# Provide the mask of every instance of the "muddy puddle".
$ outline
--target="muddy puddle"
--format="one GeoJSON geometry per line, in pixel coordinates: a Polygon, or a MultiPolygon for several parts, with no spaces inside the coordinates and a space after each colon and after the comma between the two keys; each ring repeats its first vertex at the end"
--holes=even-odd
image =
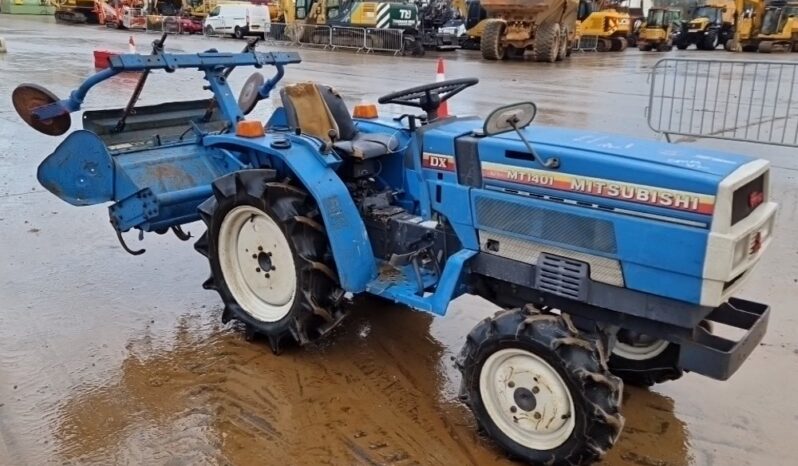
{"type": "MultiPolygon", "coordinates": [[[[127,353],[114,376],[100,383],[83,386],[59,403],[54,415],[53,456],[42,460],[78,464],[154,464],[407,465],[514,464],[487,440],[477,434],[470,413],[456,401],[455,391],[459,378],[449,360],[456,348],[446,347],[435,335],[443,331],[465,335],[456,315],[433,323],[433,318],[375,300],[363,300],[356,307],[350,319],[324,343],[307,349],[292,348],[275,357],[263,341],[246,341],[239,327],[222,328],[214,312],[188,315],[176,320],[173,335],[165,339],[144,336],[127,342],[127,353]]],[[[673,402],[666,397],[639,390],[628,390],[625,396],[627,427],[621,440],[604,464],[679,465],[688,463],[685,425],[673,415],[673,402]]],[[[469,313],[467,304],[458,313],[469,313]]]]}

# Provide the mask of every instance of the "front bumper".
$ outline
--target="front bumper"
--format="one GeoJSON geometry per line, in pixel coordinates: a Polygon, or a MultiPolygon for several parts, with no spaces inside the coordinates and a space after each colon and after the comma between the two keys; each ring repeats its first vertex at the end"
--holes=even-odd
{"type": "Polygon", "coordinates": [[[726,380],[731,377],[759,344],[765,335],[770,315],[770,309],[767,305],[731,297],[728,302],[715,309],[707,316],[706,320],[734,327],[745,331],[745,335],[736,341],[713,334],[702,327],[696,328],[692,337],[679,341],[680,347],[679,365],[682,369],[694,372],[719,380],[726,380]]]}

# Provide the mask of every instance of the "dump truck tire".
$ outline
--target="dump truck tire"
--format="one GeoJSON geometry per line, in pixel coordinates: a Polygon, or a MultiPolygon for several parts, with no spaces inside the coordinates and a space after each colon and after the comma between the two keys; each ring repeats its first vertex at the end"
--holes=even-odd
{"type": "Polygon", "coordinates": [[[653,46],[652,44],[644,42],[640,42],[638,45],[638,48],[640,51],[647,52],[652,50],[653,46]]]}
{"type": "Polygon", "coordinates": [[[536,32],[534,42],[534,52],[535,60],[539,62],[548,62],[552,63],[556,61],[559,51],[560,36],[561,36],[559,23],[545,23],[540,26],[536,32]]]}
{"type": "Polygon", "coordinates": [[[568,50],[570,46],[568,37],[568,33],[567,29],[563,29],[563,32],[560,38],[560,45],[557,56],[556,60],[561,61],[565,59],[568,55],[568,50]]]}
{"type": "Polygon", "coordinates": [[[218,179],[212,184],[213,196],[199,206],[199,213],[208,228],[195,244],[195,249],[209,259],[211,276],[202,286],[218,292],[224,304],[223,323],[233,319],[241,321],[245,325],[248,339],[263,335],[267,338],[273,351],[278,354],[284,342],[293,340],[303,345],[324,335],[344,318],[344,311],[339,305],[344,293],[339,287],[329,243],[319,211],[313,198],[306,191],[289,180],[277,181],[273,170],[242,170],[218,179]]]}
{"type": "Polygon", "coordinates": [[[482,321],[470,332],[455,364],[463,375],[460,397],[471,409],[481,430],[503,447],[510,456],[532,464],[588,464],[601,458],[617,440],[624,423],[620,410],[623,385],[621,380],[610,373],[606,365],[603,345],[598,338],[580,333],[566,317],[542,313],[527,306],[523,309],[506,310],[482,321]]]}
{"type": "Polygon", "coordinates": [[[506,26],[504,22],[495,20],[488,20],[484,28],[481,40],[480,46],[483,58],[489,60],[500,60],[504,58],[505,54],[505,48],[502,43],[504,32],[506,26]]]}

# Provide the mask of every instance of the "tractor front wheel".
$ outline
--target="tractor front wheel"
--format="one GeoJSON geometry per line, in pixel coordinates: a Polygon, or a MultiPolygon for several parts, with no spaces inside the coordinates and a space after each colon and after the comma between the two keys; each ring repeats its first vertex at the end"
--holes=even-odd
{"type": "Polygon", "coordinates": [[[195,249],[209,259],[211,275],[202,287],[219,292],[225,306],[222,317],[224,322],[235,318],[246,326],[248,339],[262,334],[267,337],[274,352],[278,353],[282,344],[287,338],[305,344],[323,335],[343,319],[344,313],[339,304],[344,294],[339,287],[329,243],[315,201],[307,192],[289,181],[276,181],[273,170],[243,170],[218,179],[212,184],[214,196],[199,206],[199,212],[208,229],[195,244],[195,249]]]}
{"type": "Polygon", "coordinates": [[[506,26],[503,21],[495,20],[487,20],[483,32],[481,39],[480,46],[483,58],[490,60],[502,60],[505,55],[505,47],[502,42],[504,31],[506,26]]]}
{"type": "Polygon", "coordinates": [[[593,336],[582,334],[565,317],[543,313],[527,308],[500,312],[478,324],[469,334],[464,347],[457,360],[457,365],[463,376],[460,397],[472,410],[479,426],[512,456],[532,464],[586,464],[599,459],[617,440],[624,422],[620,412],[622,381],[611,374],[606,366],[602,343],[593,336]]]}
{"type": "Polygon", "coordinates": [[[647,387],[670,380],[675,380],[683,376],[683,371],[678,368],[679,346],[664,340],[656,339],[640,334],[626,330],[620,330],[610,356],[608,363],[610,370],[627,384],[636,386],[647,387]]]}

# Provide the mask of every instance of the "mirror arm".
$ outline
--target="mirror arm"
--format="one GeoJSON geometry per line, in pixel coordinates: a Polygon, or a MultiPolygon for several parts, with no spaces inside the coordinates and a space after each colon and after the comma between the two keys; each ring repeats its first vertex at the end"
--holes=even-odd
{"type": "Polygon", "coordinates": [[[525,145],[528,150],[535,160],[542,165],[547,168],[559,168],[559,159],[555,158],[549,158],[544,161],[536,152],[533,148],[531,144],[523,134],[520,130],[517,125],[518,119],[514,116],[506,120],[512,127],[516,132],[525,145]]]}

